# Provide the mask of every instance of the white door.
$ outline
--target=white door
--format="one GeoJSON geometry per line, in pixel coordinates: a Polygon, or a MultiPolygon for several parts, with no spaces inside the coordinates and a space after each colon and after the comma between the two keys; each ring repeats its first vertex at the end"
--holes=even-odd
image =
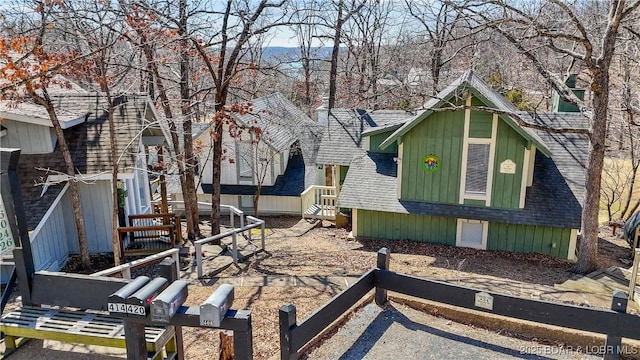
{"type": "Polygon", "coordinates": [[[457,236],[456,245],[459,246],[485,250],[486,249],[487,235],[488,222],[476,220],[462,219],[458,219],[457,224],[457,236]]]}

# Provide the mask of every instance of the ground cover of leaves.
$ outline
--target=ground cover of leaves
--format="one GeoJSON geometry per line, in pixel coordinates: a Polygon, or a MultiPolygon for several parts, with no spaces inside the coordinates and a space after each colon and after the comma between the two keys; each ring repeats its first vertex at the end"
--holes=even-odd
{"type": "MultiPolygon", "coordinates": [[[[391,250],[390,270],[399,272],[517,296],[607,308],[610,304],[610,299],[592,300],[584,304],[584,297],[555,289],[554,284],[561,283],[576,275],[570,271],[573,263],[537,254],[520,254],[501,251],[480,251],[449,246],[408,241],[392,241],[372,240],[348,241],[346,230],[333,228],[328,223],[300,237],[281,237],[281,229],[289,225],[287,218],[281,219],[275,218],[267,223],[275,232],[266,239],[267,251],[249,259],[238,267],[230,267],[206,283],[213,286],[191,286],[187,304],[197,305],[209,296],[215,288],[226,277],[275,275],[304,277],[343,276],[359,276],[375,264],[377,250],[384,246],[391,250]]],[[[269,359],[279,357],[278,308],[286,303],[293,303],[297,308],[298,321],[302,320],[342,290],[338,285],[317,285],[311,286],[236,287],[234,307],[252,309],[254,345],[254,355],[256,359],[269,359]]],[[[187,358],[192,359],[204,358],[206,354],[216,354],[218,350],[219,333],[206,329],[185,329],[185,347],[187,358]]],[[[626,266],[618,259],[630,256],[629,246],[622,240],[610,235],[608,228],[603,228],[600,246],[600,262],[602,268],[613,266],[626,266]]]]}

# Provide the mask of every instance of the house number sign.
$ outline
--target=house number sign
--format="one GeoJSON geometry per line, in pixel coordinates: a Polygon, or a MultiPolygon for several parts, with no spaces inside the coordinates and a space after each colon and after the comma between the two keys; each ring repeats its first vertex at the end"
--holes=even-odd
{"type": "Polygon", "coordinates": [[[493,296],[485,292],[479,292],[475,294],[475,300],[474,304],[476,307],[483,308],[489,310],[493,310],[493,296]]]}
{"type": "Polygon", "coordinates": [[[5,210],[4,203],[0,200],[0,256],[10,255],[15,243],[12,235],[8,218],[5,210]]]}
{"type": "Polygon", "coordinates": [[[516,163],[509,159],[507,159],[500,163],[500,173],[507,174],[515,174],[516,172],[516,163]]]}

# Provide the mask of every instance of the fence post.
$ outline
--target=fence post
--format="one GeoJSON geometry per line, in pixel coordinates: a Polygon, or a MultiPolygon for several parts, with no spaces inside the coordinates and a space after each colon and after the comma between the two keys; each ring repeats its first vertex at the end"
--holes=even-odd
{"type": "Polygon", "coordinates": [[[125,318],[123,322],[124,326],[127,360],[143,360],[147,359],[147,354],[145,332],[145,325],[141,323],[137,323],[130,321],[125,318]]]}
{"type": "Polygon", "coordinates": [[[202,246],[201,244],[196,242],[194,247],[195,249],[196,255],[195,253],[196,259],[197,273],[198,279],[202,278],[203,274],[202,263],[203,259],[202,258],[202,246]]]}
{"type": "Polygon", "coordinates": [[[296,307],[292,304],[284,304],[279,310],[280,345],[281,360],[297,360],[297,349],[294,349],[292,338],[292,329],[296,324],[296,307]]]}
{"type": "Polygon", "coordinates": [[[238,310],[235,317],[241,320],[246,321],[247,325],[247,331],[233,331],[234,359],[239,360],[249,360],[253,359],[252,335],[251,312],[250,310],[238,310]]]}
{"type": "MultiPolygon", "coordinates": [[[[619,359],[622,348],[622,338],[618,336],[607,335],[605,346],[604,360],[615,360],[619,359]]],[[[626,313],[628,301],[626,294],[622,291],[616,290],[613,294],[611,310],[615,311],[619,313],[626,313]]]]}
{"type": "Polygon", "coordinates": [[[264,251],[265,249],[265,224],[264,219],[261,224],[261,246],[264,251]]]}
{"type": "Polygon", "coordinates": [[[233,232],[232,235],[232,247],[233,245],[232,251],[232,255],[234,264],[237,265],[238,263],[238,256],[237,239],[236,232],[233,232]]]}
{"type": "Polygon", "coordinates": [[[176,270],[177,264],[175,260],[171,257],[167,257],[161,261],[158,265],[159,269],[159,275],[168,280],[170,284],[178,279],[176,270]]]}
{"type": "MultiPolygon", "coordinates": [[[[386,248],[381,248],[377,254],[377,268],[381,270],[389,270],[390,256],[390,251],[386,248]]],[[[382,306],[386,304],[388,300],[387,295],[387,290],[380,288],[376,286],[375,295],[375,301],[377,305],[382,306]]]]}

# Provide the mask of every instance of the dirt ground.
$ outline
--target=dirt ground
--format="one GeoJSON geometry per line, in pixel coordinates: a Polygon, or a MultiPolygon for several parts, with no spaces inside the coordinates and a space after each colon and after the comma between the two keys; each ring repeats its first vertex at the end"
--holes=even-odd
{"type": "MultiPolygon", "coordinates": [[[[374,240],[348,241],[346,230],[333,228],[328,222],[300,237],[279,237],[279,229],[291,226],[300,218],[267,218],[267,225],[275,231],[266,240],[266,250],[237,267],[232,266],[218,275],[217,281],[222,282],[227,277],[277,275],[302,276],[358,276],[375,265],[377,251],[384,246],[391,250],[390,270],[518,296],[607,308],[610,304],[610,299],[606,299],[601,303],[583,303],[580,296],[569,297],[565,292],[557,290],[552,286],[576,275],[570,271],[573,263],[537,254],[520,254],[501,251],[484,251],[408,241],[386,241],[374,240]]],[[[297,317],[300,321],[341,291],[341,287],[330,285],[297,286],[236,287],[234,308],[247,308],[252,310],[255,359],[277,358],[279,346],[278,323],[278,308],[287,302],[297,306],[297,317]]],[[[602,238],[599,243],[601,268],[613,266],[627,266],[618,259],[630,257],[630,249],[624,240],[611,236],[609,228],[602,228],[602,238]]],[[[196,359],[204,353],[217,353],[218,335],[214,330],[185,329],[185,346],[187,358],[196,359]]],[[[187,303],[197,305],[212,293],[214,286],[191,286],[187,303]]]]}
{"type": "MultiPolygon", "coordinates": [[[[266,239],[266,251],[260,253],[237,266],[231,266],[213,278],[190,286],[186,305],[199,305],[226,279],[269,275],[321,277],[326,276],[359,276],[376,264],[376,252],[384,246],[391,250],[390,270],[517,296],[607,308],[610,304],[610,298],[599,302],[585,303],[580,296],[571,296],[566,292],[553,288],[554,284],[561,283],[576,275],[570,271],[573,263],[537,254],[519,254],[502,251],[479,251],[470,249],[408,241],[387,241],[373,240],[351,241],[347,240],[348,230],[334,228],[328,222],[300,237],[284,237],[282,230],[290,227],[299,221],[299,217],[266,217],[267,227],[274,231],[266,239]]],[[[297,308],[297,320],[301,321],[341,291],[345,287],[329,283],[315,282],[309,286],[236,286],[233,308],[252,309],[252,316],[255,359],[274,359],[279,357],[278,310],[284,303],[293,303],[297,308]]],[[[184,346],[187,359],[213,358],[218,353],[219,331],[208,329],[184,328],[184,346]]],[[[608,228],[602,228],[599,247],[601,268],[616,266],[630,267],[618,259],[630,259],[630,248],[625,241],[613,236],[608,228]]]]}

